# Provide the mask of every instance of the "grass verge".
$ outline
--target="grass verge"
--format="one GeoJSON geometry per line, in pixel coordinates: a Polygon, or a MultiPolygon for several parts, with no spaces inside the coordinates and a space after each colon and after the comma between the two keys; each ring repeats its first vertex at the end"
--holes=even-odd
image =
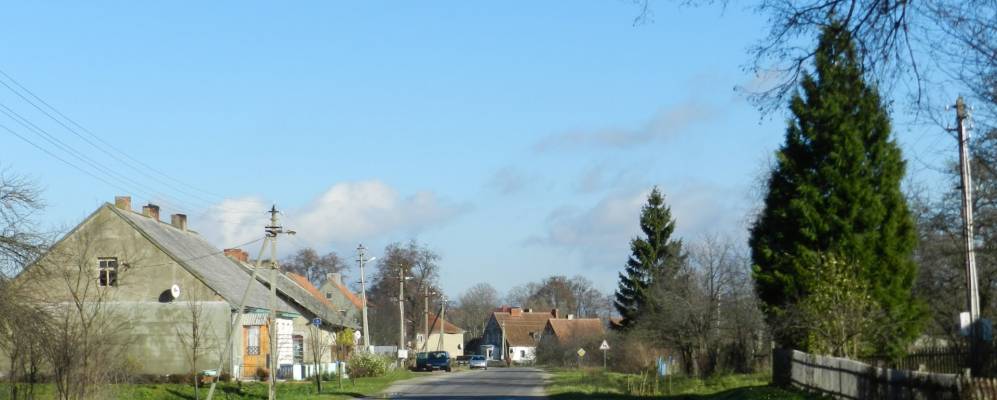
{"type": "Polygon", "coordinates": [[[740,399],[793,400],[816,399],[820,398],[805,393],[769,386],[770,378],[767,374],[735,374],[712,377],[705,379],[682,377],[671,377],[671,383],[665,380],[654,382],[653,376],[607,372],[600,369],[568,370],[550,370],[552,380],[546,391],[551,399],[691,399],[715,400],[740,399]]]}
{"type": "MultiPolygon", "coordinates": [[[[328,399],[347,399],[367,396],[379,393],[396,381],[410,378],[416,375],[406,370],[388,372],[386,376],[371,378],[358,378],[354,380],[344,380],[341,390],[338,381],[324,381],[322,393],[317,393],[314,382],[284,382],[278,384],[278,397],[283,400],[328,399]]],[[[183,400],[194,399],[194,386],[177,384],[121,384],[107,386],[107,398],[118,399],[157,400],[183,400]]],[[[267,398],[267,384],[260,382],[244,382],[240,384],[232,383],[220,383],[216,389],[215,399],[230,400],[258,400],[267,398]]],[[[40,400],[57,398],[53,384],[40,384],[35,386],[35,398],[40,400]]],[[[0,384],[0,400],[10,398],[9,385],[0,384]]],[[[200,399],[206,398],[208,387],[203,387],[200,392],[200,399]]]]}

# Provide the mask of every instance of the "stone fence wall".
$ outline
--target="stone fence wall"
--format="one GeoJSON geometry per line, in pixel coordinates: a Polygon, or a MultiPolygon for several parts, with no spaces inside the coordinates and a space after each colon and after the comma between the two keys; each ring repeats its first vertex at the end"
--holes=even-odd
{"type": "Polygon", "coordinates": [[[959,399],[963,379],[962,375],[888,369],[875,367],[861,362],[842,358],[814,355],[794,350],[774,349],[773,354],[773,380],[776,384],[828,395],[838,399],[959,399]]]}

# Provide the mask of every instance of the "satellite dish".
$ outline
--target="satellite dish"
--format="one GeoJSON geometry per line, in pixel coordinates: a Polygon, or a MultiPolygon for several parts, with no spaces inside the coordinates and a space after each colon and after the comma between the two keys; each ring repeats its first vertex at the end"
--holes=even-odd
{"type": "Polygon", "coordinates": [[[177,299],[180,295],[181,291],[180,292],[180,287],[175,284],[171,286],[170,292],[173,299],[177,299]]]}

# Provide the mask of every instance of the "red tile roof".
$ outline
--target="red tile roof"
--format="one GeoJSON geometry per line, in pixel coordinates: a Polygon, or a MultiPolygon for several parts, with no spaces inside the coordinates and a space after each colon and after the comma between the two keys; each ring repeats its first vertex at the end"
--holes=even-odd
{"type": "Polygon", "coordinates": [[[582,339],[603,336],[605,331],[602,321],[598,318],[582,318],[580,319],[550,319],[547,323],[547,327],[549,327],[556,339],[561,342],[576,339],[582,339]]]}
{"type": "Polygon", "coordinates": [[[511,310],[504,308],[492,313],[498,324],[505,330],[505,337],[510,346],[522,346],[531,347],[535,346],[546,325],[552,314],[548,312],[516,312],[517,315],[513,315],[511,310]]]}
{"type": "Polygon", "coordinates": [[[324,304],[331,308],[335,307],[322,293],[309,282],[307,278],[299,274],[291,272],[286,272],[286,275],[296,283],[307,291],[313,296],[318,299],[324,304]]]}
{"type": "Polygon", "coordinates": [[[444,327],[444,332],[447,334],[458,334],[466,332],[449,321],[445,320],[440,320],[436,313],[429,313],[428,318],[431,325],[430,330],[431,333],[439,333],[441,321],[444,327]]]}

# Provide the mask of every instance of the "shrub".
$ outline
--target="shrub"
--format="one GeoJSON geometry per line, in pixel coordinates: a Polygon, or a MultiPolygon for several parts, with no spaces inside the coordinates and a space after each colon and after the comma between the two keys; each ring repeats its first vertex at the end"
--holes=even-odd
{"type": "Polygon", "coordinates": [[[269,370],[265,368],[260,367],[256,369],[255,374],[256,378],[260,381],[267,381],[269,378],[269,370]]]}
{"type": "Polygon", "coordinates": [[[355,354],[349,362],[348,366],[351,377],[373,377],[382,376],[387,373],[389,361],[385,358],[374,354],[365,353],[355,354]]]}

